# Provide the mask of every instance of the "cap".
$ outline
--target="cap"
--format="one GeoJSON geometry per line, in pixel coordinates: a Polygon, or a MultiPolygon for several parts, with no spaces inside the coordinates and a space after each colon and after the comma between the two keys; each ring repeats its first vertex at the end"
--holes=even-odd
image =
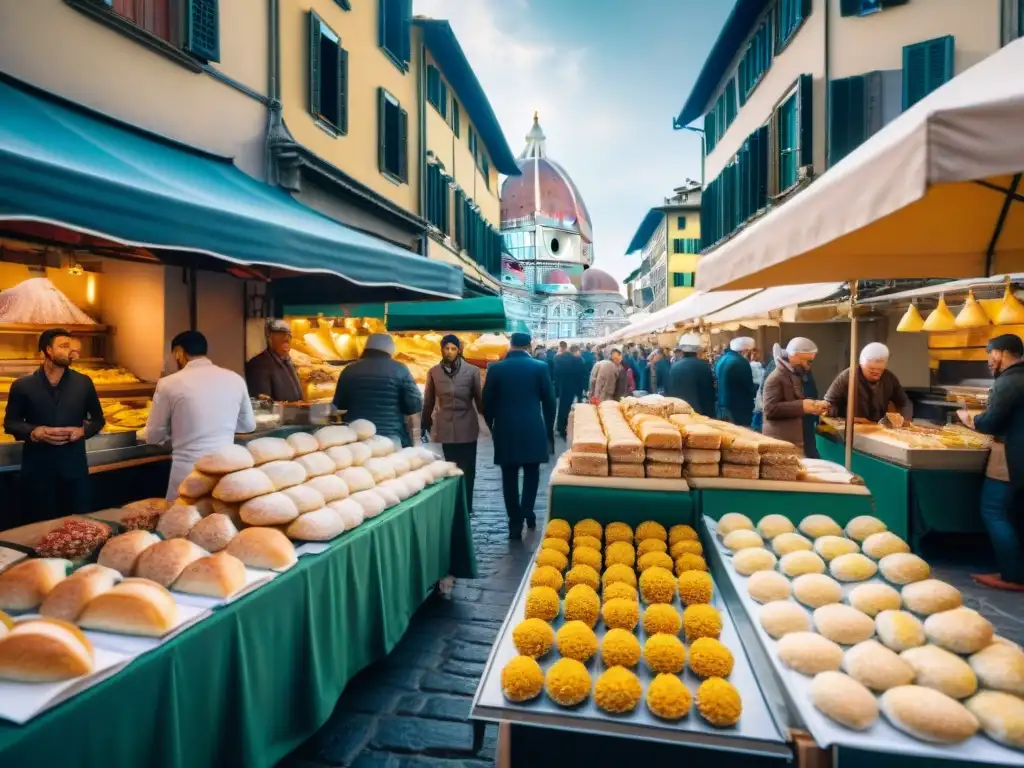
{"type": "Polygon", "coordinates": [[[795,337],[789,341],[786,347],[786,351],[788,355],[799,354],[817,354],[818,348],[814,342],[804,337],[795,337]]]}
{"type": "Polygon", "coordinates": [[[531,335],[529,333],[521,332],[516,332],[510,335],[510,346],[518,348],[525,348],[530,346],[532,339],[531,335]]]}
{"type": "Polygon", "coordinates": [[[730,340],[730,350],[739,352],[751,350],[755,348],[756,344],[753,338],[749,337],[738,337],[730,340]]]}
{"type": "Polygon", "coordinates": [[[695,333],[687,333],[680,336],[678,343],[680,349],[684,352],[699,352],[701,347],[701,343],[699,335],[695,333]]]}
{"type": "Polygon", "coordinates": [[[449,344],[454,344],[460,351],[462,348],[462,344],[459,338],[454,334],[446,334],[441,340],[440,345],[442,349],[449,344]]]}
{"type": "Polygon", "coordinates": [[[270,333],[282,332],[290,334],[291,330],[289,323],[282,319],[271,319],[267,321],[267,332],[270,333]]]}
{"type": "Polygon", "coordinates": [[[1024,357],[1024,343],[1016,334],[1004,334],[991,339],[986,346],[987,351],[1005,351],[1017,357],[1024,357]]]}
{"type": "Polygon", "coordinates": [[[388,333],[373,333],[368,337],[365,349],[370,350],[381,351],[393,356],[396,350],[393,338],[388,333]]]}
{"type": "Polygon", "coordinates": [[[878,342],[873,342],[866,345],[861,352],[859,357],[859,361],[862,365],[868,362],[887,362],[890,356],[890,350],[886,345],[878,342]]]}

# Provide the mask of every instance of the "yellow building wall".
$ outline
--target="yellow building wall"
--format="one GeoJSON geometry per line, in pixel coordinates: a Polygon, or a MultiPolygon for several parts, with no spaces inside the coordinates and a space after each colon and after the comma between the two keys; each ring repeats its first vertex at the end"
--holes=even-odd
{"type": "Polygon", "coordinates": [[[679,272],[696,272],[700,256],[696,254],[677,254],[673,252],[673,241],[677,238],[700,238],[700,213],[698,209],[666,213],[667,222],[668,278],[668,294],[667,299],[669,304],[674,303],[693,293],[695,289],[691,287],[674,287],[672,274],[679,272]],[[677,221],[680,216],[685,217],[685,227],[680,228],[677,221]]]}
{"type": "Polygon", "coordinates": [[[291,0],[279,6],[281,94],[284,121],[296,140],[317,155],[409,212],[419,215],[420,163],[420,142],[417,100],[418,96],[419,60],[414,45],[408,72],[403,72],[378,45],[378,2],[353,2],[351,11],[345,11],[333,0],[291,0]],[[348,52],[348,134],[336,136],[318,125],[310,111],[309,56],[309,13],[312,9],[340,39],[342,47],[348,52]],[[397,99],[408,114],[408,183],[397,183],[382,175],[378,165],[378,87],[383,87],[397,99]]]}

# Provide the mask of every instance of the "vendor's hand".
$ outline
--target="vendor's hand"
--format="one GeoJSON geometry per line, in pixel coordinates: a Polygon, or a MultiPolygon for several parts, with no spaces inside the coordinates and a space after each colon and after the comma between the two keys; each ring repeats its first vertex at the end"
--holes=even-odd
{"type": "Polygon", "coordinates": [[[973,429],[974,427],[974,418],[967,409],[961,409],[957,411],[957,415],[961,422],[966,426],[973,429]]]}
{"type": "Polygon", "coordinates": [[[70,427],[67,432],[67,438],[68,442],[76,442],[84,438],[85,432],[83,427],[70,427]]]}
{"type": "Polygon", "coordinates": [[[904,425],[905,421],[904,417],[900,413],[891,412],[886,414],[886,417],[891,424],[896,428],[900,428],[904,425]]]}
{"type": "Polygon", "coordinates": [[[43,426],[34,428],[31,434],[31,439],[36,442],[46,443],[52,445],[62,445],[66,443],[68,439],[67,430],[63,428],[44,427],[43,426]]]}
{"type": "Polygon", "coordinates": [[[805,399],[802,401],[804,413],[812,415],[821,415],[827,411],[827,403],[822,408],[822,402],[810,399],[805,399]]]}

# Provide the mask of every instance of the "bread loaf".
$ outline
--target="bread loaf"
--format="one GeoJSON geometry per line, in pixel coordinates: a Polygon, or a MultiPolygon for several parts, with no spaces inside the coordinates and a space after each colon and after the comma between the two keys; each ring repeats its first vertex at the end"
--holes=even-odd
{"type": "MultiPolygon", "coordinates": [[[[747,591],[751,598],[760,603],[765,604],[777,601],[787,601],[791,593],[791,585],[789,579],[775,571],[759,571],[752,574],[747,582],[747,591]]],[[[809,627],[809,621],[804,625],[809,627]]]]}
{"type": "Polygon", "coordinates": [[[877,560],[894,553],[910,553],[910,547],[906,542],[891,532],[886,531],[868,535],[862,542],[862,549],[865,554],[877,560]]]}
{"type": "MultiPolygon", "coordinates": [[[[760,457],[760,465],[796,468],[800,468],[800,461],[797,455],[789,453],[762,453],[760,457]]],[[[835,530],[842,531],[836,525],[835,530]]]]}
{"type": "Polygon", "coordinates": [[[256,465],[251,453],[243,446],[233,444],[220,450],[201,457],[195,464],[194,468],[199,471],[211,475],[224,475],[248,469],[256,465]]]}
{"type": "Polygon", "coordinates": [[[748,465],[728,463],[721,463],[720,468],[721,476],[725,478],[747,480],[755,480],[759,479],[759,467],[756,465],[748,465]]]}
{"type": "Polygon", "coordinates": [[[260,466],[260,471],[264,472],[270,479],[276,492],[304,483],[308,478],[306,469],[299,461],[271,461],[260,466]]]}
{"type": "Polygon", "coordinates": [[[180,575],[187,565],[209,553],[187,539],[176,538],[157,542],[142,553],[138,560],[135,572],[136,577],[148,579],[164,587],[169,587],[180,575]]]}
{"type": "Polygon", "coordinates": [[[757,529],[764,539],[768,540],[772,540],[780,535],[795,532],[795,527],[791,521],[786,516],[779,514],[770,514],[761,518],[757,525],[757,529]]]}
{"type": "MultiPolygon", "coordinates": [[[[364,462],[372,457],[372,451],[363,443],[356,442],[348,445],[349,450],[352,455],[352,467],[361,467],[364,462]]],[[[418,459],[415,464],[411,463],[412,468],[417,468],[423,464],[418,459]]]]}
{"type": "Polygon", "coordinates": [[[187,566],[173,585],[173,589],[180,592],[225,599],[235,594],[246,585],[246,572],[244,564],[235,557],[223,551],[199,559],[187,566]]]}
{"type": "MultiPolygon", "coordinates": [[[[762,627],[770,637],[777,639],[794,632],[808,633],[811,626],[811,621],[807,611],[797,604],[787,600],[766,602],[759,610],[759,620],[762,627]]],[[[837,662],[834,668],[838,669],[839,663],[837,662]]]]}
{"type": "Polygon", "coordinates": [[[676,464],[680,465],[684,463],[683,451],[672,450],[656,449],[652,448],[645,451],[645,458],[647,462],[659,463],[676,464]]]}
{"type": "Polygon", "coordinates": [[[933,578],[905,585],[902,590],[902,598],[907,610],[923,616],[928,616],[932,614],[960,607],[963,601],[960,591],[948,583],[933,578]]]}
{"type": "Polygon", "coordinates": [[[765,465],[762,460],[760,467],[760,479],[767,480],[790,482],[795,482],[800,481],[803,476],[803,470],[798,466],[765,465]]]}
{"type": "Polygon", "coordinates": [[[737,451],[734,447],[726,449],[724,447],[721,452],[721,461],[735,465],[750,466],[758,467],[760,463],[760,455],[756,450],[748,451],[737,451]]]}
{"type": "Polygon", "coordinates": [[[336,471],[346,469],[353,465],[353,455],[351,449],[347,446],[332,446],[324,451],[326,454],[334,463],[336,471]]]}
{"type": "MultiPolygon", "coordinates": [[[[770,571],[774,569],[777,560],[774,554],[760,547],[752,547],[738,550],[732,560],[734,568],[742,575],[748,576],[761,571],[770,571]]],[[[745,533],[753,533],[748,531],[745,533]]]]}
{"type": "Polygon", "coordinates": [[[915,670],[907,661],[891,650],[874,640],[866,640],[847,650],[844,656],[843,669],[853,678],[870,689],[881,692],[900,685],[909,685],[914,681],[915,670]]]}
{"type": "Polygon", "coordinates": [[[966,709],[978,720],[983,731],[994,741],[1016,749],[1024,749],[1024,700],[1006,693],[994,691],[982,691],[965,702],[966,709]]]}
{"type": "Polygon", "coordinates": [[[208,552],[215,553],[223,550],[239,531],[228,515],[216,513],[203,519],[193,527],[189,534],[189,540],[208,552]]]}
{"type": "Polygon", "coordinates": [[[877,583],[860,584],[853,588],[848,595],[848,601],[851,606],[871,617],[875,617],[884,610],[899,610],[901,606],[901,598],[900,593],[888,585],[877,583]]]}
{"type": "Polygon", "coordinates": [[[867,515],[863,515],[852,518],[847,524],[845,530],[848,537],[858,542],[863,542],[869,535],[886,531],[887,527],[882,521],[875,517],[867,515]]]}
{"type": "Polygon", "coordinates": [[[395,443],[388,437],[381,435],[375,435],[364,442],[370,448],[373,456],[378,458],[388,456],[395,453],[397,450],[395,443]]]}
{"type": "Polygon", "coordinates": [[[297,560],[294,546],[282,532],[273,528],[260,527],[242,529],[227,546],[226,551],[240,560],[248,567],[260,569],[281,569],[293,565],[297,560]]]}
{"type": "Polygon", "coordinates": [[[280,492],[270,494],[252,499],[244,503],[240,510],[241,517],[245,524],[259,526],[280,525],[289,523],[298,517],[299,513],[298,509],[289,496],[280,492]]]}
{"type": "MultiPolygon", "coordinates": [[[[178,621],[178,609],[171,594],[162,585],[138,578],[128,578],[94,599],[85,607],[77,622],[84,629],[143,636],[161,637],[175,627],[178,621]]],[[[172,541],[187,544],[191,543],[179,539],[172,541]]]]}
{"type": "Polygon", "coordinates": [[[928,579],[930,575],[930,567],[927,562],[918,556],[911,553],[893,553],[882,558],[878,563],[878,567],[886,581],[898,585],[904,585],[928,579]]]}
{"type": "Polygon", "coordinates": [[[301,515],[288,526],[287,533],[288,538],[301,541],[328,541],[340,535],[345,529],[345,522],[336,511],[327,506],[319,510],[301,515]]]}
{"type": "Polygon", "coordinates": [[[894,610],[883,610],[875,616],[876,631],[881,642],[891,649],[898,652],[924,645],[926,638],[923,625],[916,617],[906,611],[894,610]]]}
{"type": "Polygon", "coordinates": [[[402,479],[407,485],[410,491],[410,495],[414,495],[424,490],[426,486],[425,480],[419,472],[414,470],[404,475],[402,479]]]}
{"type": "Polygon", "coordinates": [[[348,486],[339,474],[312,478],[304,484],[319,492],[324,498],[327,503],[337,500],[346,498],[349,494],[350,490],[348,486]]]}
{"type": "Polygon", "coordinates": [[[219,478],[215,476],[205,474],[197,470],[193,470],[190,474],[185,477],[179,485],[178,492],[180,496],[192,498],[197,498],[205,496],[211,493],[216,485],[219,478]]]}
{"type": "Polygon", "coordinates": [[[386,488],[394,493],[398,498],[400,502],[405,500],[413,494],[411,490],[403,477],[385,481],[376,487],[379,488],[386,488]]]}
{"type": "MultiPolygon", "coordinates": [[[[217,511],[216,506],[217,501],[208,495],[196,498],[181,496],[175,500],[173,506],[193,506],[203,518],[217,511]]],[[[155,530],[157,524],[159,520],[159,515],[155,521],[154,521],[151,528],[144,528],[147,530],[155,530]]]]}
{"type": "Polygon", "coordinates": [[[687,448],[682,453],[687,464],[716,464],[720,463],[722,459],[722,455],[721,451],[713,450],[687,448]]]}
{"type": "Polygon", "coordinates": [[[220,479],[212,494],[215,499],[231,503],[239,503],[274,491],[274,485],[268,476],[259,469],[252,468],[239,471],[226,475],[220,479]]]}
{"type": "Polygon", "coordinates": [[[915,681],[918,685],[935,689],[955,699],[967,698],[975,693],[978,687],[978,679],[969,664],[960,657],[935,645],[926,645],[902,651],[900,657],[913,668],[915,673],[915,681]]]}
{"type": "Polygon", "coordinates": [[[878,705],[874,696],[856,679],[835,671],[825,671],[816,675],[811,684],[810,695],[813,705],[831,719],[847,727],[857,731],[866,730],[876,722],[878,717],[878,705]]]}
{"type": "Polygon", "coordinates": [[[365,419],[358,419],[351,422],[348,426],[355,432],[357,439],[361,441],[366,440],[376,434],[376,428],[373,423],[365,419]]]}
{"type": "Polygon", "coordinates": [[[683,474],[684,478],[710,478],[719,476],[720,468],[720,464],[689,464],[684,467],[683,474]]]}
{"type": "Polygon", "coordinates": [[[337,475],[346,485],[350,493],[354,493],[371,489],[375,484],[372,476],[369,471],[361,467],[354,467],[338,472],[337,475]]]}
{"type": "Polygon", "coordinates": [[[147,531],[141,530],[134,530],[113,537],[106,542],[100,551],[97,564],[113,569],[124,576],[131,576],[134,572],[139,557],[146,549],[160,541],[159,537],[147,531]]]}
{"type": "Polygon", "coordinates": [[[772,546],[773,550],[778,556],[782,557],[793,552],[802,551],[813,551],[813,543],[803,535],[795,532],[784,532],[778,534],[772,538],[772,546]]]}
{"type": "Polygon", "coordinates": [[[609,470],[608,463],[608,459],[605,455],[596,453],[584,453],[576,454],[574,453],[570,455],[569,462],[573,474],[589,476],[608,476],[609,470]]]}
{"type": "Polygon", "coordinates": [[[72,564],[67,560],[52,558],[38,558],[22,561],[0,573],[0,611],[27,611],[37,608],[56,585],[65,578],[72,564]]]}
{"type": "Polygon", "coordinates": [[[645,464],[612,462],[608,465],[610,477],[642,478],[645,477],[645,464]]]}
{"type": "MultiPolygon", "coordinates": [[[[414,471],[421,468],[423,465],[423,457],[416,449],[409,447],[401,450],[398,454],[406,459],[410,465],[410,471],[414,471]]],[[[360,465],[366,460],[364,459],[358,463],[360,465]]]]}
{"type": "Polygon", "coordinates": [[[191,530],[202,518],[196,507],[183,506],[174,506],[162,515],[157,526],[157,532],[166,539],[187,537],[191,530]]]}
{"type": "Polygon", "coordinates": [[[360,439],[355,431],[348,425],[335,425],[324,427],[316,431],[313,436],[317,441],[320,450],[322,451],[334,446],[345,445],[355,442],[360,439]]]}
{"type": "MultiPolygon", "coordinates": [[[[824,636],[810,632],[800,631],[788,633],[779,640],[777,646],[777,653],[780,660],[786,667],[806,675],[815,675],[827,671],[838,671],[842,665],[843,651],[839,645],[824,636]]],[[[776,606],[784,605],[788,603],[768,603],[762,610],[776,606]]]]}
{"type": "Polygon", "coordinates": [[[274,437],[263,437],[249,441],[245,446],[253,457],[256,466],[277,461],[288,461],[295,457],[296,451],[284,438],[274,437]]]}
{"type": "Polygon", "coordinates": [[[364,514],[364,519],[368,519],[376,516],[382,513],[385,509],[385,503],[383,499],[372,490],[355,492],[350,498],[362,507],[364,514]]]}
{"type": "Polygon", "coordinates": [[[691,449],[712,450],[716,451],[721,449],[722,439],[722,433],[712,427],[702,424],[689,424],[685,429],[686,447],[691,449]]]}
{"type": "Polygon", "coordinates": [[[385,459],[395,472],[396,477],[400,477],[412,470],[411,465],[407,457],[398,452],[389,456],[385,459]]]}
{"type": "Polygon", "coordinates": [[[838,603],[842,600],[842,589],[839,583],[827,576],[822,574],[809,573],[796,577],[792,583],[794,597],[802,604],[812,609],[816,609],[826,605],[838,603]]]}
{"type": "Polygon", "coordinates": [[[229,503],[214,499],[213,504],[214,512],[228,516],[237,528],[241,528],[244,524],[240,516],[240,511],[241,503],[229,503]]]}
{"type": "Polygon", "coordinates": [[[853,645],[873,637],[875,633],[875,625],[871,618],[852,607],[836,603],[823,605],[814,610],[813,619],[815,627],[821,635],[841,645],[853,645]]]}
{"type": "Polygon", "coordinates": [[[350,499],[345,499],[329,503],[328,507],[338,515],[344,524],[344,530],[349,530],[353,529],[362,523],[365,518],[363,508],[360,504],[350,499]]]}
{"type": "Polygon", "coordinates": [[[386,480],[394,479],[396,475],[394,470],[389,462],[383,458],[372,458],[363,463],[363,468],[370,472],[372,479],[376,485],[386,480]]]}
{"type": "Polygon", "coordinates": [[[337,471],[335,467],[335,463],[325,452],[315,452],[298,457],[296,460],[306,471],[309,478],[332,474],[337,471]]]}
{"type": "Polygon", "coordinates": [[[974,610],[964,607],[933,614],[924,621],[925,634],[930,641],[952,652],[962,654],[972,654],[988,646],[992,641],[994,631],[991,623],[974,610]]]}
{"type": "Polygon", "coordinates": [[[44,683],[62,681],[89,674],[94,670],[94,653],[92,645],[82,632],[75,626],[60,620],[45,618],[19,622],[0,638],[0,679],[26,683],[44,683]]]}
{"type": "Polygon", "coordinates": [[[381,485],[377,485],[372,491],[384,500],[386,509],[389,509],[399,504],[402,501],[394,491],[381,485]]]}
{"type": "Polygon", "coordinates": [[[970,656],[969,664],[983,685],[988,688],[1024,696],[1024,652],[1020,648],[1007,644],[995,642],[970,656]]]}
{"type": "Polygon", "coordinates": [[[960,703],[938,691],[916,685],[894,687],[882,694],[880,701],[881,710],[892,725],[914,737],[929,742],[951,744],[962,742],[974,735],[979,727],[978,720],[960,703]]]}
{"type": "Polygon", "coordinates": [[[298,456],[320,450],[320,445],[317,439],[313,435],[303,432],[298,432],[287,436],[286,441],[294,452],[294,456],[298,456]]]}
{"type": "Polygon", "coordinates": [[[72,622],[76,620],[88,602],[100,594],[112,588],[121,578],[121,574],[114,570],[100,565],[87,565],[55,585],[44,600],[39,610],[41,616],[72,622]]]}
{"type": "Polygon", "coordinates": [[[300,514],[315,511],[325,506],[327,502],[323,494],[309,483],[286,489],[281,492],[292,500],[300,514]]]}

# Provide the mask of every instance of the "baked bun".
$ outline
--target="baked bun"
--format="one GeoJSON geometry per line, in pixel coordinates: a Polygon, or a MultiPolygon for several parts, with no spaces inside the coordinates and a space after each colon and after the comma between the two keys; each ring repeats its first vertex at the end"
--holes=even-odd
{"type": "Polygon", "coordinates": [[[274,491],[274,485],[268,476],[260,470],[254,468],[239,471],[226,475],[220,479],[212,494],[215,499],[231,503],[239,503],[274,491]]]}
{"type": "Polygon", "coordinates": [[[779,514],[769,514],[760,519],[757,525],[757,531],[765,540],[770,540],[783,533],[791,533],[795,531],[795,527],[791,520],[783,515],[779,514]]]}
{"type": "Polygon", "coordinates": [[[302,484],[307,480],[308,475],[304,466],[299,461],[281,460],[267,463],[260,466],[260,470],[269,477],[275,490],[279,491],[302,484]]]}
{"type": "Polygon", "coordinates": [[[365,518],[363,507],[356,502],[350,499],[344,499],[328,503],[328,507],[334,511],[340,518],[343,522],[345,531],[352,530],[363,522],[365,518]]]}
{"type": "Polygon", "coordinates": [[[722,544],[729,550],[734,552],[749,548],[759,548],[763,547],[763,541],[759,534],[752,530],[746,529],[739,529],[729,533],[723,537],[722,544]]]}
{"type": "Polygon", "coordinates": [[[351,500],[359,504],[363,509],[364,515],[364,519],[369,519],[375,517],[383,512],[386,508],[386,504],[383,498],[382,498],[372,490],[358,491],[350,496],[351,500]]]}
{"type": "Polygon", "coordinates": [[[845,532],[848,537],[858,542],[862,542],[870,535],[887,531],[887,527],[884,522],[873,516],[864,515],[852,518],[846,525],[845,532]]]}
{"type": "Polygon", "coordinates": [[[193,527],[188,536],[189,540],[208,552],[215,553],[225,548],[238,532],[238,528],[227,515],[216,513],[203,519],[193,527]]]}
{"type": "Polygon", "coordinates": [[[139,500],[124,504],[120,509],[130,512],[140,512],[161,514],[169,509],[173,504],[165,498],[161,497],[153,497],[139,500]]]}
{"type": "Polygon", "coordinates": [[[353,466],[353,453],[349,446],[345,445],[333,446],[323,451],[334,463],[336,472],[353,466]]]}
{"type": "Polygon", "coordinates": [[[297,507],[290,497],[280,491],[249,500],[242,505],[240,512],[243,521],[249,525],[259,526],[280,525],[289,523],[295,519],[299,514],[297,507]]]}
{"type": "Polygon", "coordinates": [[[260,527],[242,529],[227,546],[226,551],[240,560],[248,567],[260,569],[281,569],[293,565],[297,560],[294,546],[284,533],[274,528],[260,527]]]}
{"type": "Polygon", "coordinates": [[[888,555],[898,553],[910,553],[910,546],[899,537],[888,531],[869,535],[862,543],[862,551],[875,560],[879,560],[888,555]]]}
{"type": "Polygon", "coordinates": [[[738,513],[726,513],[717,521],[717,533],[720,537],[724,538],[730,533],[737,530],[748,530],[753,531],[755,527],[750,518],[745,515],[738,513]]]}
{"type": "Polygon", "coordinates": [[[290,435],[285,438],[289,445],[294,450],[294,456],[300,456],[320,450],[320,445],[316,438],[311,434],[303,432],[298,432],[290,435]]]}
{"type": "Polygon", "coordinates": [[[412,495],[421,492],[426,487],[426,483],[421,473],[417,470],[412,470],[401,478],[407,485],[412,495]]]}
{"type": "Polygon", "coordinates": [[[877,634],[882,643],[894,651],[900,652],[926,644],[926,638],[923,624],[914,616],[906,611],[892,610],[884,610],[875,616],[875,625],[877,634]]]}
{"type": "Polygon", "coordinates": [[[860,584],[853,588],[848,595],[848,601],[851,606],[871,617],[875,617],[881,612],[887,610],[898,611],[902,604],[900,593],[889,585],[878,583],[860,584]]]}
{"type": "Polygon", "coordinates": [[[927,645],[916,648],[911,648],[901,653],[901,657],[914,669],[917,685],[935,689],[955,699],[962,699],[974,694],[978,687],[978,680],[970,665],[960,657],[935,645],[927,645]]]}
{"type": "Polygon", "coordinates": [[[824,574],[812,574],[800,575],[792,581],[793,595],[798,601],[809,608],[815,609],[825,605],[842,602],[842,589],[839,583],[824,574]]]}
{"type": "Polygon", "coordinates": [[[969,663],[984,687],[1017,695],[1024,696],[1024,651],[1009,644],[992,642],[992,644],[970,656],[969,663]]]}
{"type": "Polygon", "coordinates": [[[873,694],[858,681],[844,674],[834,671],[824,671],[815,676],[810,687],[810,698],[815,707],[829,718],[852,730],[863,731],[870,727],[876,722],[879,712],[877,702],[873,694]]]}
{"type": "Polygon", "coordinates": [[[981,728],[987,736],[997,742],[1016,749],[1024,749],[1024,700],[1006,693],[994,691],[982,691],[966,701],[965,706],[978,720],[981,728]]]}
{"type": "Polygon", "coordinates": [[[380,435],[375,435],[364,442],[371,450],[372,456],[378,458],[390,455],[396,452],[397,449],[394,443],[387,437],[380,435]]]}
{"type": "Polygon", "coordinates": [[[319,510],[301,515],[290,524],[286,531],[288,538],[301,541],[328,541],[340,535],[345,529],[345,522],[336,511],[327,506],[319,510]]]}
{"type": "Polygon", "coordinates": [[[324,427],[316,431],[313,436],[317,441],[321,451],[334,446],[347,445],[356,442],[359,438],[354,430],[348,425],[333,425],[324,427]]]}
{"type": "Polygon", "coordinates": [[[352,465],[354,467],[362,466],[364,462],[372,457],[372,452],[365,444],[356,442],[358,443],[353,443],[348,446],[353,458],[352,465]]]}
{"type": "Polygon", "coordinates": [[[327,502],[323,494],[309,483],[286,489],[281,492],[290,499],[294,503],[300,514],[311,512],[324,507],[327,502]]]}
{"type": "Polygon", "coordinates": [[[370,473],[374,483],[377,484],[386,480],[393,479],[396,477],[395,472],[391,465],[383,458],[371,458],[364,463],[362,468],[366,470],[370,473]]]}
{"type": "Polygon", "coordinates": [[[874,640],[867,640],[853,646],[844,653],[843,668],[852,678],[870,689],[881,692],[897,686],[912,684],[916,674],[912,665],[893,651],[874,640]]]}
{"type": "Polygon", "coordinates": [[[894,727],[925,742],[952,744],[961,742],[973,736],[979,728],[978,720],[959,702],[935,690],[916,685],[894,687],[882,694],[880,701],[881,711],[894,727]]]}
{"type": "Polygon", "coordinates": [[[374,424],[366,419],[358,419],[347,424],[355,433],[358,440],[363,441],[373,437],[376,433],[376,428],[374,424]]]}
{"type": "Polygon", "coordinates": [[[241,503],[229,503],[214,499],[213,504],[214,512],[228,516],[237,528],[241,528],[244,524],[240,516],[240,511],[241,503]]]}
{"type": "MultiPolygon", "coordinates": [[[[761,547],[743,549],[737,552],[733,558],[733,565],[737,572],[744,576],[748,576],[759,571],[770,571],[774,569],[777,559],[774,554],[761,547]]],[[[743,533],[747,531],[734,532],[734,533],[743,533]]]]}
{"type": "Polygon", "coordinates": [[[142,553],[138,560],[135,572],[136,577],[150,580],[164,587],[168,587],[179,577],[186,566],[204,556],[209,554],[193,542],[182,538],[176,538],[157,542],[142,553]]]}
{"type": "Polygon", "coordinates": [[[348,485],[337,475],[327,475],[319,477],[311,478],[305,485],[309,486],[320,493],[324,498],[327,503],[337,500],[347,498],[350,492],[348,485]]]}
{"type": "Polygon", "coordinates": [[[275,437],[262,437],[249,441],[245,446],[253,457],[256,466],[276,461],[289,461],[296,455],[295,449],[283,438],[275,437]]]}
{"type": "Polygon", "coordinates": [[[76,620],[88,602],[114,586],[121,577],[120,573],[112,569],[98,565],[91,565],[82,568],[56,584],[43,601],[39,611],[42,616],[72,622],[76,620]]]}
{"type": "Polygon", "coordinates": [[[929,641],[955,653],[973,654],[991,644],[993,635],[993,628],[990,622],[972,609],[962,607],[930,615],[924,622],[925,633],[929,641]]]}
{"type": "Polygon", "coordinates": [[[173,585],[174,589],[181,592],[224,599],[230,597],[246,585],[246,572],[244,564],[237,558],[223,551],[199,559],[188,565],[173,585]]]}
{"type": "Polygon", "coordinates": [[[191,498],[198,498],[206,496],[212,492],[218,481],[218,477],[206,474],[194,469],[182,480],[177,489],[180,496],[191,498]]]}
{"type": "Polygon", "coordinates": [[[372,489],[375,485],[372,474],[367,470],[361,466],[340,471],[337,474],[344,482],[348,488],[350,493],[355,493],[372,489]]]}
{"type": "MultiPolygon", "coordinates": [[[[194,506],[203,518],[217,511],[216,506],[216,501],[212,496],[208,495],[199,498],[181,497],[175,500],[173,506],[194,506]]],[[[155,530],[158,519],[153,524],[152,529],[155,530]]]]}
{"type": "Polygon", "coordinates": [[[781,572],[792,578],[802,575],[812,573],[821,574],[825,572],[826,567],[824,561],[814,552],[803,550],[797,550],[782,556],[779,562],[779,568],[781,572]]]}
{"type": "Polygon", "coordinates": [[[963,601],[960,591],[948,583],[935,579],[927,579],[904,586],[901,593],[903,602],[906,609],[920,615],[925,616],[962,607],[963,601]]]}
{"type": "Polygon", "coordinates": [[[306,471],[307,476],[310,478],[332,474],[336,472],[335,462],[324,452],[320,451],[297,457],[295,461],[303,467],[306,471]]]}
{"type": "Polygon", "coordinates": [[[860,553],[854,553],[840,555],[832,560],[830,564],[830,571],[835,578],[845,582],[864,581],[873,577],[878,572],[878,565],[871,559],[860,553]]]}
{"type": "Polygon", "coordinates": [[[142,530],[135,530],[110,538],[101,549],[98,558],[98,564],[116,570],[124,576],[131,576],[134,572],[139,556],[152,545],[158,543],[161,539],[152,533],[142,530]]]}
{"type": "MultiPolygon", "coordinates": [[[[79,625],[84,629],[153,637],[160,637],[173,629],[178,620],[178,608],[169,591],[159,584],[141,578],[128,578],[92,600],[86,607],[78,619],[79,625]]],[[[176,539],[174,543],[191,544],[184,540],[176,539]]]]}
{"type": "Polygon", "coordinates": [[[789,580],[784,576],[774,571],[760,571],[751,575],[747,582],[747,591],[751,598],[761,604],[788,600],[792,590],[789,580]]]}
{"type": "Polygon", "coordinates": [[[398,497],[399,501],[404,501],[412,495],[412,492],[405,480],[404,476],[391,480],[386,480],[374,489],[380,489],[385,488],[391,491],[398,497]]]}
{"type": "Polygon", "coordinates": [[[779,639],[777,646],[778,657],[786,667],[806,675],[816,675],[822,672],[839,670],[842,664],[843,652],[839,645],[821,635],[811,632],[792,632],[779,639]]]}
{"type": "Polygon", "coordinates": [[[776,555],[783,557],[788,554],[799,551],[813,551],[813,543],[801,534],[794,532],[789,533],[781,533],[772,539],[772,548],[776,555]]]}
{"type": "Polygon", "coordinates": [[[926,561],[914,554],[908,553],[895,553],[884,557],[879,561],[878,566],[884,579],[893,584],[904,585],[928,579],[930,575],[930,568],[926,561]]]}
{"type": "Polygon", "coordinates": [[[384,500],[386,509],[389,509],[401,503],[400,499],[392,489],[380,485],[376,485],[372,492],[378,495],[384,500]]]}
{"type": "Polygon", "coordinates": [[[842,555],[859,553],[859,545],[854,541],[843,536],[827,535],[814,540],[814,551],[822,557],[827,563],[842,555]]]}
{"type": "Polygon", "coordinates": [[[203,519],[197,508],[193,506],[175,505],[161,516],[156,528],[157,532],[165,539],[178,538],[186,538],[194,526],[203,519]]]}
{"type": "Polygon", "coordinates": [[[790,601],[775,601],[763,604],[759,610],[759,620],[766,633],[773,638],[778,639],[790,633],[799,632],[807,632],[811,626],[811,620],[806,610],[795,603],[790,601]]]}
{"type": "Polygon", "coordinates": [[[89,674],[94,670],[94,652],[91,643],[77,627],[66,622],[50,618],[20,621],[0,637],[0,679],[24,683],[45,683],[62,681],[89,674]]]}
{"type": "Polygon", "coordinates": [[[826,515],[820,514],[812,514],[803,518],[798,527],[801,533],[811,539],[816,539],[823,536],[831,535],[838,536],[842,534],[842,528],[831,518],[826,515]]]}
{"type": "Polygon", "coordinates": [[[398,454],[402,456],[410,463],[410,471],[418,470],[423,466],[424,462],[423,457],[414,448],[408,447],[410,448],[403,448],[398,454]]]}
{"type": "Polygon", "coordinates": [[[194,464],[194,469],[206,474],[220,476],[252,468],[256,463],[252,455],[244,446],[232,444],[218,451],[203,456],[194,464]]]}
{"type": "Polygon", "coordinates": [[[845,604],[837,603],[822,606],[814,610],[814,625],[818,632],[829,639],[842,645],[853,645],[873,637],[875,633],[875,625],[871,618],[857,610],[845,604]]]}
{"type": "Polygon", "coordinates": [[[52,558],[33,558],[18,563],[0,573],[0,611],[27,611],[36,609],[55,586],[66,577],[71,564],[68,560],[52,558]]]}
{"type": "Polygon", "coordinates": [[[400,477],[412,470],[411,466],[408,458],[400,453],[395,453],[385,458],[391,466],[395,473],[396,477],[400,477]]]}

